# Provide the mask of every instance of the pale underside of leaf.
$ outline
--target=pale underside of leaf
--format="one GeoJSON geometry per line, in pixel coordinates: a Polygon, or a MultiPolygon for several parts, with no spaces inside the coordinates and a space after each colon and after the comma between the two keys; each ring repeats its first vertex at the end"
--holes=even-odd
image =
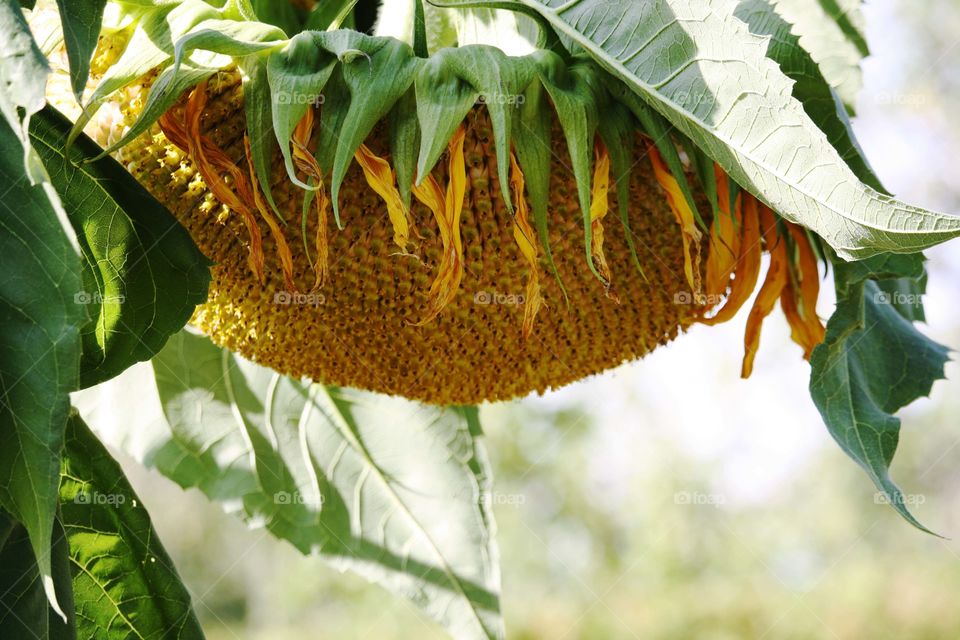
{"type": "Polygon", "coordinates": [[[499,572],[489,502],[489,473],[482,447],[461,410],[426,407],[405,400],[293,381],[218,348],[203,337],[181,332],[153,361],[157,387],[169,423],[121,434],[118,445],[185,487],[194,486],[239,512],[252,525],[263,526],[305,553],[318,553],[341,569],[350,569],[416,603],[457,638],[503,638],[499,604],[499,572]]]}
{"type": "Polygon", "coordinates": [[[844,259],[861,259],[883,252],[914,252],[960,235],[960,218],[926,211],[878,193],[860,182],[791,94],[792,83],[766,55],[768,39],[751,34],[747,26],[733,15],[737,4],[721,0],[653,0],[639,4],[622,0],[605,2],[516,0],[513,5],[537,12],[559,32],[587,51],[599,64],[628,84],[632,89],[724,167],[733,178],[789,220],[809,227],[826,240],[844,259]]]}

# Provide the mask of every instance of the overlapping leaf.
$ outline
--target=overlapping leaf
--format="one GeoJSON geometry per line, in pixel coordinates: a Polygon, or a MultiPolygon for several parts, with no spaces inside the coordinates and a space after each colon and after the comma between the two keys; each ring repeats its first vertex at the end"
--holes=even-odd
{"type": "Polygon", "coordinates": [[[499,609],[499,574],[488,495],[489,475],[474,409],[442,409],[372,394],[297,382],[216,347],[203,337],[181,332],[153,361],[159,393],[169,424],[145,424],[119,434],[119,445],[185,487],[196,487],[256,525],[264,526],[305,553],[318,553],[340,569],[350,569],[415,602],[457,638],[498,638],[504,635],[499,609]]]}
{"type": "Polygon", "coordinates": [[[889,475],[889,468],[898,444],[901,422],[894,414],[917,399],[929,395],[933,384],[944,377],[944,366],[948,359],[948,350],[925,336],[914,327],[915,304],[904,309],[891,294],[891,287],[880,284],[893,284],[893,289],[910,291],[912,295],[922,292],[923,261],[914,256],[883,256],[878,259],[859,263],[837,265],[836,280],[838,299],[837,309],[828,324],[826,340],[812,355],[811,394],[831,433],[843,450],[865,470],[889,503],[911,524],[927,532],[908,510],[905,496],[889,475]]]}
{"type": "Polygon", "coordinates": [[[81,99],[89,75],[91,59],[98,41],[106,0],[57,0],[61,21],[65,45],[69,63],[72,88],[78,101],[81,99]]]}
{"type": "MultiPolygon", "coordinates": [[[[45,176],[42,165],[36,157],[28,140],[29,118],[44,107],[46,83],[49,72],[47,61],[35,43],[18,2],[14,0],[0,0],[0,110],[8,126],[19,139],[22,147],[20,151],[26,173],[30,181],[35,184],[44,181],[45,176]]],[[[13,149],[5,149],[4,153],[11,153],[13,149]]]]}
{"type": "Polygon", "coordinates": [[[191,606],[190,597],[180,580],[170,558],[160,543],[144,507],[124,476],[121,468],[78,416],[74,415],[68,425],[60,490],[63,524],[73,565],[73,588],[77,606],[76,625],[80,637],[108,640],[126,640],[130,638],[149,638],[177,640],[200,640],[204,637],[191,606]]]}
{"type": "Polygon", "coordinates": [[[67,615],[67,622],[60,618],[49,605],[44,588],[43,580],[29,536],[25,528],[0,510],[0,638],[32,638],[36,640],[76,640],[71,583],[71,570],[68,545],[61,523],[57,521],[54,526],[52,545],[49,551],[53,573],[52,579],[58,598],[67,615]]]}
{"type": "Polygon", "coordinates": [[[53,185],[58,189],[81,245],[83,257],[83,287],[74,302],[87,308],[90,319],[83,332],[83,357],[81,363],[81,386],[89,386],[110,378],[136,362],[152,358],[170,335],[182,329],[196,306],[206,299],[209,276],[208,262],[176,219],[112,158],[86,162],[100,152],[96,144],[84,135],[66,152],[66,140],[72,124],[49,107],[35,117],[30,136],[48,171],[53,185]]]}
{"type": "Polygon", "coordinates": [[[79,254],[52,203],[57,198],[42,185],[32,186],[23,165],[23,147],[19,138],[5,120],[0,120],[0,182],[5,188],[0,203],[0,320],[0,506],[27,528],[48,597],[56,608],[56,595],[51,577],[50,549],[57,502],[56,494],[64,427],[69,408],[68,393],[77,388],[81,350],[80,332],[87,316],[75,297],[81,287],[79,254]]]}
{"type": "Polygon", "coordinates": [[[853,113],[857,95],[863,86],[863,76],[860,64],[869,52],[864,36],[864,20],[861,7],[862,0],[777,0],[777,11],[793,25],[793,33],[798,37],[803,48],[811,54],[832,87],[834,87],[849,111],[853,113]]]}
{"type": "Polygon", "coordinates": [[[844,105],[835,91],[831,88],[819,66],[803,48],[799,38],[791,32],[792,25],[783,18],[770,0],[741,0],[736,12],[737,17],[746,22],[753,33],[771,37],[767,55],[779,64],[784,74],[794,81],[793,96],[801,102],[808,116],[823,132],[856,176],[863,182],[879,192],[886,192],[866,159],[855,136],[844,105]]]}

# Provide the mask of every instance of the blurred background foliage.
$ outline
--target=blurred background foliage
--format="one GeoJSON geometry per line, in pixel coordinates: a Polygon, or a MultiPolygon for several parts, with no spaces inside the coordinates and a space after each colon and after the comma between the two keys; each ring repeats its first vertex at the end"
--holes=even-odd
{"type": "MultiPolygon", "coordinates": [[[[542,398],[484,409],[483,418],[496,475],[495,505],[502,558],[505,616],[515,639],[676,639],[793,638],[950,639],[960,637],[960,543],[918,534],[878,501],[864,474],[832,443],[806,392],[809,372],[778,316],[767,324],[755,378],[738,381],[744,319],[720,329],[699,329],[645,360],[542,398]]],[[[408,605],[352,576],[342,576],[260,531],[250,531],[193,491],[186,493],[156,474],[129,463],[126,467],[189,588],[210,640],[365,639],[443,638],[442,632],[408,605]]],[[[957,213],[960,209],[960,122],[955,118],[960,100],[960,2],[940,0],[875,0],[866,7],[874,56],[865,64],[866,88],[859,101],[857,128],[866,151],[889,188],[912,202],[957,213]]],[[[923,523],[949,537],[960,538],[960,367],[950,364],[950,381],[939,384],[932,399],[908,409],[894,472],[923,523]]],[[[960,251],[952,244],[931,253],[931,290],[927,300],[930,335],[946,344],[960,348],[960,251]]]]}

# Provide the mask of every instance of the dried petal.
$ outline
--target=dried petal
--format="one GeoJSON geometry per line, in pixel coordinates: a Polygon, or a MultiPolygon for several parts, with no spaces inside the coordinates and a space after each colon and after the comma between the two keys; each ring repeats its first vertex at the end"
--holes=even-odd
{"type": "Polygon", "coordinates": [[[722,308],[712,317],[702,319],[702,323],[711,326],[717,325],[731,320],[747,302],[754,291],[758,282],[761,265],[762,249],[760,227],[759,207],[765,206],[748,194],[744,194],[739,222],[740,234],[738,243],[739,253],[735,269],[735,277],[729,294],[722,308]]]}
{"type": "Polygon", "coordinates": [[[409,240],[409,214],[396,186],[394,172],[386,160],[374,154],[365,144],[361,144],[356,153],[355,158],[362,168],[367,181],[370,186],[386,203],[389,217],[394,229],[394,241],[401,250],[406,252],[409,240]]]}
{"type": "Polygon", "coordinates": [[[775,219],[770,210],[764,207],[761,211],[761,226],[767,247],[771,254],[771,263],[764,282],[750,312],[745,333],[745,353],[741,374],[743,378],[748,378],[752,375],[755,359],[759,346],[763,321],[771,312],[789,282],[788,265],[788,257],[785,243],[778,238],[775,219]]]}
{"type": "Polygon", "coordinates": [[[655,177],[665,192],[667,201],[681,228],[685,261],[685,274],[687,282],[691,288],[692,293],[700,294],[702,287],[700,272],[700,242],[702,238],[702,233],[696,224],[696,218],[685,197],[678,183],[665,164],[654,144],[649,141],[648,151],[654,170],[655,177]]]}
{"type": "Polygon", "coordinates": [[[529,210],[525,196],[525,181],[523,173],[512,152],[510,157],[511,167],[511,182],[516,210],[514,221],[514,237],[523,255],[529,264],[529,273],[527,282],[523,324],[523,336],[526,340],[532,332],[534,320],[542,305],[541,290],[539,276],[538,250],[535,241],[536,236],[529,219],[529,210]]]}
{"type": "Polygon", "coordinates": [[[444,249],[436,278],[431,286],[428,307],[425,317],[414,325],[419,326],[430,323],[457,294],[464,273],[463,250],[460,229],[460,220],[464,202],[467,178],[464,154],[465,129],[461,124],[449,143],[448,151],[449,155],[448,183],[446,193],[442,194],[439,185],[432,176],[428,176],[422,186],[414,186],[413,192],[416,197],[432,210],[437,220],[444,249]]]}
{"type": "Polygon", "coordinates": [[[719,212],[713,219],[710,231],[710,242],[706,265],[705,292],[709,300],[715,300],[725,293],[737,264],[740,237],[738,226],[742,217],[741,213],[743,194],[739,194],[736,201],[734,211],[730,211],[730,194],[728,178],[724,171],[717,165],[716,170],[717,193],[719,212]]]}

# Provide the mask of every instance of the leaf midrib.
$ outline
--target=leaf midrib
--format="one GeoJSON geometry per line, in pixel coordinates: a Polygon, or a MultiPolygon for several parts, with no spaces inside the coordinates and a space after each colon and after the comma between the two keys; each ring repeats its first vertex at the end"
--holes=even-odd
{"type": "MultiPolygon", "coordinates": [[[[576,6],[582,0],[573,0],[557,8],[551,8],[541,2],[526,0],[516,0],[525,6],[543,15],[559,30],[583,47],[593,53],[601,64],[620,77],[625,78],[641,90],[642,96],[668,106],[676,114],[699,125],[704,134],[712,137],[736,154],[744,157],[802,195],[844,219],[848,219],[878,232],[915,235],[934,235],[938,231],[890,229],[852,218],[849,214],[814,196],[755,158],[749,153],[734,145],[731,141],[714,130],[706,123],[661,94],[652,86],[638,79],[635,73],[616,60],[602,47],[575,29],[560,17],[560,13],[576,6]]],[[[952,218],[941,214],[934,214],[938,219],[947,220],[952,218]]],[[[840,247],[846,250],[855,250],[859,247],[840,247]]],[[[675,23],[683,23],[682,19],[675,17],[675,23]]],[[[868,188],[861,184],[861,191],[868,188]]],[[[695,58],[691,63],[699,61],[695,58]]],[[[638,55],[641,48],[634,56],[638,55]]]]}

